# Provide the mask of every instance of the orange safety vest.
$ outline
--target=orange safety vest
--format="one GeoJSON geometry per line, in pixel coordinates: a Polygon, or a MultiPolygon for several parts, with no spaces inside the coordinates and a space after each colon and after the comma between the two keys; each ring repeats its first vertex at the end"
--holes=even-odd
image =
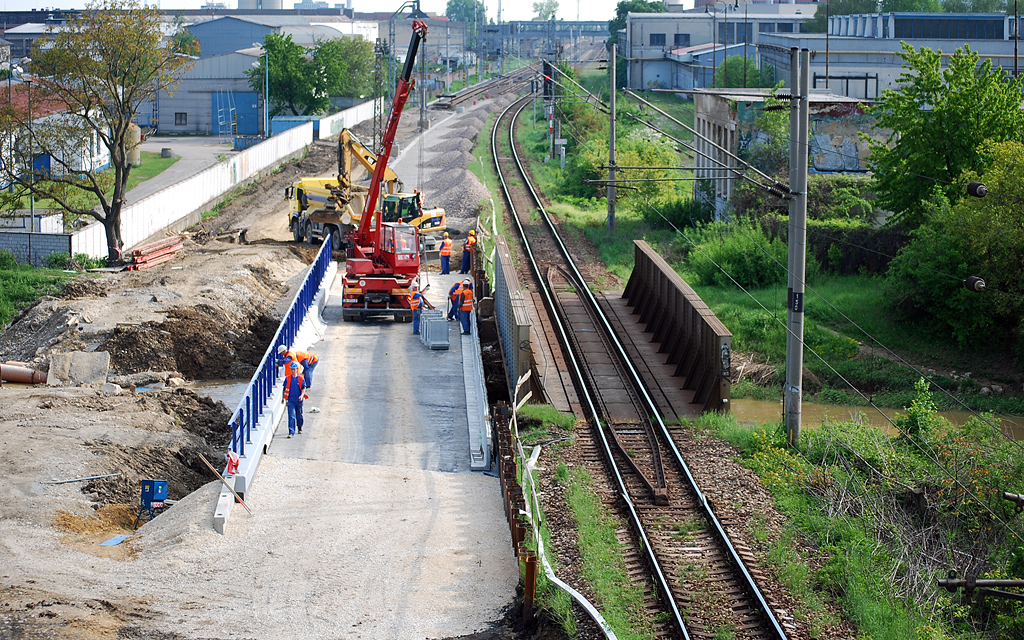
{"type": "MultiPolygon", "coordinates": [[[[284,384],[284,399],[290,399],[290,384],[293,376],[289,376],[286,377],[284,384]]],[[[301,394],[304,388],[304,377],[300,374],[294,377],[297,378],[299,382],[299,386],[298,393],[301,394]]],[[[301,396],[300,399],[301,402],[301,396]]]]}
{"type": "Polygon", "coordinates": [[[421,293],[418,291],[411,294],[410,299],[410,307],[413,311],[420,309],[423,303],[421,293]]]}
{"type": "Polygon", "coordinates": [[[465,287],[461,289],[462,300],[461,311],[468,311],[472,310],[473,300],[473,293],[472,289],[465,287]]]}
{"type": "Polygon", "coordinates": [[[452,241],[450,238],[443,238],[440,252],[440,256],[451,256],[452,241]]]}
{"type": "Polygon", "coordinates": [[[459,295],[461,295],[463,288],[460,282],[456,287],[456,288],[451,291],[450,299],[454,302],[458,300],[459,295]]]}
{"type": "Polygon", "coordinates": [[[475,236],[468,236],[465,242],[463,252],[471,252],[473,247],[477,241],[475,236]]]}
{"type": "Polygon", "coordinates": [[[310,352],[298,351],[288,352],[287,353],[292,359],[297,361],[304,366],[318,362],[318,357],[314,354],[310,352]]]}

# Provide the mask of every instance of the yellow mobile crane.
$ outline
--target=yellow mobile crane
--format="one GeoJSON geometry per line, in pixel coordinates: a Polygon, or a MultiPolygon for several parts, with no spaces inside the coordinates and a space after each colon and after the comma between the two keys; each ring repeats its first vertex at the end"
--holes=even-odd
{"type": "MultiPolygon", "coordinates": [[[[347,232],[354,230],[360,222],[368,187],[353,183],[353,158],[372,176],[378,159],[347,127],[340,132],[338,140],[338,176],[304,177],[285,188],[284,196],[290,203],[288,224],[295,240],[311,242],[331,235],[334,248],[339,249],[344,245],[347,232]]],[[[383,175],[384,195],[382,199],[383,217],[386,222],[404,222],[418,227],[421,233],[440,232],[447,228],[444,208],[423,208],[421,192],[415,191],[411,193],[401,191],[402,182],[390,167],[386,167],[383,175]]]]}

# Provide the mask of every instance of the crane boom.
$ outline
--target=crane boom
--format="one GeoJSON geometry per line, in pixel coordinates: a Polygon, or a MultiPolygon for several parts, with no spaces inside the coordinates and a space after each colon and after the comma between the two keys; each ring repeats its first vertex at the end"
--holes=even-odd
{"type": "Polygon", "coordinates": [[[412,35],[403,71],[398,80],[395,94],[386,125],[382,134],[381,145],[359,226],[352,234],[351,247],[355,249],[356,257],[361,257],[361,247],[370,246],[379,247],[382,230],[380,210],[375,211],[381,188],[381,183],[384,178],[402,111],[415,81],[411,76],[417,53],[420,43],[426,39],[427,26],[422,20],[414,20],[412,27],[412,35]],[[371,217],[375,219],[371,226],[371,217]]]}

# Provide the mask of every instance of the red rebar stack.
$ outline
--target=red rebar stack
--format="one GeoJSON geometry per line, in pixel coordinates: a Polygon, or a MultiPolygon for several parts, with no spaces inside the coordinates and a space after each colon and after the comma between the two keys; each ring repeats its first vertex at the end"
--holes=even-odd
{"type": "Polygon", "coordinates": [[[128,266],[128,270],[141,270],[173,259],[177,253],[183,249],[182,236],[175,235],[165,239],[139,246],[131,250],[131,262],[128,266]]]}

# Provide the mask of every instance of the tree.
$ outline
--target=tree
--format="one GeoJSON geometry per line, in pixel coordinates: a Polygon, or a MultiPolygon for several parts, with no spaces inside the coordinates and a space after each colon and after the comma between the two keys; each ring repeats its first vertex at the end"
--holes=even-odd
{"type": "MultiPolygon", "coordinates": [[[[263,45],[269,56],[269,81],[271,116],[289,112],[293,115],[326,113],[330,108],[330,96],[357,97],[372,92],[373,46],[362,38],[345,38],[319,41],[309,50],[293,42],[291,34],[284,36],[272,33],[266,36],[263,45]]],[[[256,67],[246,71],[250,86],[260,97],[264,95],[266,57],[261,57],[256,67]]]]}
{"type": "Polygon", "coordinates": [[[946,69],[941,68],[942,52],[915,48],[903,42],[904,71],[899,77],[900,91],[885,90],[875,105],[867,110],[876,118],[876,128],[893,132],[886,139],[878,141],[865,136],[871,151],[870,165],[879,206],[895,214],[895,218],[916,227],[927,218],[926,202],[938,191],[955,204],[962,196],[962,188],[954,184],[965,169],[978,167],[982,159],[977,148],[986,139],[996,142],[1024,139],[1024,115],[1021,110],[1021,79],[1010,79],[1002,68],[993,68],[989,59],[979,65],[979,55],[966,46],[953,54],[946,69]]]}
{"type": "Polygon", "coordinates": [[[533,10],[536,20],[554,20],[558,9],[559,4],[557,0],[540,0],[533,3],[533,10]]]}
{"type": "Polygon", "coordinates": [[[741,156],[748,160],[760,169],[770,174],[776,175],[788,170],[789,148],[789,117],[788,110],[771,110],[763,107],[774,107],[785,105],[785,101],[779,99],[775,96],[783,84],[780,83],[773,88],[756,118],[752,129],[749,134],[741,133],[741,156]]]}
{"type": "Polygon", "coordinates": [[[774,66],[768,65],[759,70],[756,65],[755,57],[751,46],[751,55],[746,58],[742,55],[736,55],[730,56],[719,65],[715,78],[714,86],[718,88],[737,87],[773,87],[776,82],[776,72],[774,66]],[[728,84],[724,83],[728,76],[728,84]]]}
{"type": "Polygon", "coordinates": [[[34,126],[28,136],[23,135],[31,121],[28,110],[11,107],[5,117],[9,135],[17,134],[28,142],[13,150],[16,162],[3,164],[2,178],[12,186],[3,199],[5,209],[18,208],[24,196],[31,191],[36,198],[53,200],[65,210],[81,216],[91,216],[104,225],[109,261],[119,261],[123,244],[121,237],[121,214],[131,168],[129,153],[135,146],[129,135],[140,108],[149,106],[159,90],[169,91],[192,64],[198,49],[189,49],[189,38],[165,38],[160,12],[153,6],[143,5],[140,0],[103,0],[89,4],[32,52],[37,80],[28,87],[34,105],[48,104],[59,113],[50,117],[44,126],[34,126]],[[109,154],[109,170],[102,173],[86,150],[102,146],[109,154]],[[72,194],[91,193],[99,202],[98,210],[82,205],[72,194]],[[35,167],[34,158],[50,156],[49,172],[35,167]]]}
{"type": "Polygon", "coordinates": [[[880,11],[884,13],[887,12],[941,12],[942,8],[940,0],[880,0],[880,11]]]}
{"type": "Polygon", "coordinates": [[[478,16],[485,16],[485,8],[482,0],[448,0],[445,12],[445,16],[454,21],[462,21],[467,23],[473,29],[478,16]]]}
{"type": "Polygon", "coordinates": [[[887,297],[904,316],[942,335],[956,339],[961,346],[1004,344],[1015,345],[1018,356],[1024,356],[1024,263],[1021,259],[1021,248],[1024,244],[1024,144],[1017,141],[984,143],[978,150],[980,172],[969,170],[962,175],[956,188],[962,191],[970,181],[983,181],[990,190],[985,199],[965,198],[953,205],[942,196],[929,205],[929,221],[914,231],[910,242],[890,265],[886,280],[887,297]],[[984,278],[989,291],[980,294],[966,290],[961,281],[971,275],[984,278]]]}
{"type": "Polygon", "coordinates": [[[658,0],[621,0],[616,7],[616,17],[609,21],[609,31],[611,35],[609,39],[609,44],[618,44],[618,32],[626,27],[626,18],[628,13],[653,13],[666,12],[667,10],[664,3],[658,0]]]}
{"type": "Polygon", "coordinates": [[[987,13],[1012,12],[1012,0],[942,0],[942,6],[944,11],[952,13],[987,13]]]}
{"type": "Polygon", "coordinates": [[[813,18],[804,23],[806,31],[812,33],[822,33],[826,32],[827,16],[876,13],[878,9],[878,0],[831,0],[827,2],[819,2],[813,18]]]}

